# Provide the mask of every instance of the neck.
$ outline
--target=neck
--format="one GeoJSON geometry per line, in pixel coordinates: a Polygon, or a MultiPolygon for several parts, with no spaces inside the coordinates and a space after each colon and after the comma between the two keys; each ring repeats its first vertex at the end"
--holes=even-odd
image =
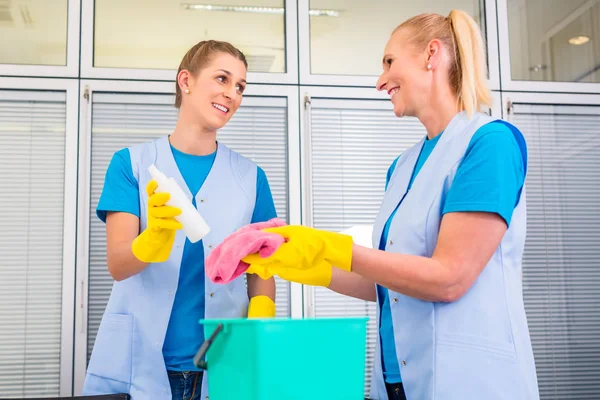
{"type": "Polygon", "coordinates": [[[454,117],[461,111],[456,97],[452,92],[448,91],[449,92],[435,94],[429,99],[427,107],[417,116],[420,121],[426,128],[428,138],[433,139],[443,131],[454,117]]]}
{"type": "Polygon", "coordinates": [[[199,155],[206,155],[214,153],[217,147],[216,138],[216,130],[207,128],[200,123],[191,121],[184,113],[180,111],[180,115],[175,128],[169,139],[171,145],[178,150],[186,154],[199,155]]]}

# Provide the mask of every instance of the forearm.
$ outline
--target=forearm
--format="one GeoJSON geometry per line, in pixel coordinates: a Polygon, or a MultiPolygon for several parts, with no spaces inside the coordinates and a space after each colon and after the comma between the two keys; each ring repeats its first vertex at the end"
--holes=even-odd
{"type": "Polygon", "coordinates": [[[275,302],[276,293],[276,289],[275,280],[273,277],[266,280],[264,280],[255,274],[247,274],[247,285],[248,297],[251,298],[258,296],[266,296],[275,302]]]}
{"type": "Polygon", "coordinates": [[[150,263],[145,263],[137,259],[132,252],[132,240],[113,243],[107,246],[107,263],[109,272],[115,281],[121,281],[137,274],[146,268],[150,263]]]}
{"type": "Polygon", "coordinates": [[[330,285],[327,287],[331,290],[341,294],[367,301],[376,301],[376,289],[375,284],[372,280],[362,276],[354,272],[347,272],[333,267],[332,274],[332,279],[330,285]]]}
{"type": "Polygon", "coordinates": [[[399,254],[370,249],[354,244],[353,249],[352,270],[358,274],[396,292],[427,301],[448,302],[454,301],[460,297],[465,290],[460,286],[460,278],[451,273],[451,269],[444,265],[438,260],[432,258],[410,255],[399,254]]]}

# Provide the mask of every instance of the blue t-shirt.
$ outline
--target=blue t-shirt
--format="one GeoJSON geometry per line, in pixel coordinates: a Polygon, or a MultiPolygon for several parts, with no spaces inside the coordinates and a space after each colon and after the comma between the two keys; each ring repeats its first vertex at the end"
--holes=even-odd
{"type": "MultiPolygon", "coordinates": [[[[167,369],[175,371],[199,370],[193,363],[193,358],[204,340],[203,327],[197,322],[205,316],[205,291],[204,250],[202,241],[192,243],[186,239],[182,257],[178,285],[162,351],[167,369]]],[[[105,223],[107,212],[126,212],[140,217],[139,190],[138,182],[133,175],[129,149],[122,149],[115,153],[107,170],[103,189],[96,212],[98,217],[105,223]]],[[[217,152],[204,156],[191,155],[179,151],[171,146],[172,153],[178,168],[191,193],[195,195],[199,191],[210,171],[217,152]]],[[[256,188],[256,202],[251,223],[263,222],[276,217],[277,215],[269,183],[263,170],[258,168],[256,188]]]]}
{"type": "MultiPolygon", "coordinates": [[[[451,212],[490,212],[499,214],[509,226],[525,177],[525,163],[526,155],[522,151],[509,127],[500,122],[492,122],[481,127],[474,135],[458,168],[451,187],[443,205],[443,214],[451,212]]],[[[402,381],[396,353],[388,290],[378,285],[377,290],[378,299],[381,306],[381,314],[379,327],[384,378],[387,383],[398,383],[402,381]]],[[[416,176],[436,145],[443,133],[434,138],[425,141],[409,183],[410,188],[416,176]]],[[[396,212],[397,207],[386,223],[380,240],[379,249],[384,251],[391,222],[396,212]]],[[[397,162],[397,157],[387,172],[386,189],[397,162]]]]}

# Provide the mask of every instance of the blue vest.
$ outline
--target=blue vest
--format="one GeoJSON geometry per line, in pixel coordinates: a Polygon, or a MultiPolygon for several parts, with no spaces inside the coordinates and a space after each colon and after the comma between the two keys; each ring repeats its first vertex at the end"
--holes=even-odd
{"type": "MultiPolygon", "coordinates": [[[[467,293],[456,302],[450,303],[424,301],[389,290],[389,294],[397,358],[407,399],[429,400],[470,399],[501,400],[539,400],[536,371],[523,300],[522,285],[522,256],[526,234],[526,215],[525,188],[523,188],[509,228],[489,262],[467,293]]],[[[401,202],[390,227],[385,251],[431,257],[436,246],[442,215],[443,204],[456,172],[472,137],[479,128],[493,119],[485,114],[476,113],[470,120],[462,111],[453,118],[407,193],[408,184],[422,146],[423,140],[402,154],[392,175],[373,229],[373,247],[377,249],[386,222],[396,207],[401,202]]],[[[378,339],[375,355],[371,388],[371,399],[387,399],[381,363],[381,349],[378,339]]],[[[526,148],[525,140],[518,129],[507,123],[521,147],[526,148]]]]}
{"type": "MultiPolygon", "coordinates": [[[[180,266],[186,237],[183,231],[179,229],[168,261],[150,265],[140,273],[125,280],[114,283],[111,295],[101,322],[88,368],[83,394],[129,393],[133,400],[152,399],[171,400],[171,391],[162,352],[162,348],[178,283],[180,266]]],[[[230,234],[251,222],[256,196],[257,166],[249,160],[234,152],[219,142],[213,167],[195,198],[198,210],[211,228],[210,232],[203,240],[205,257],[230,234]]],[[[140,190],[140,229],[144,231],[147,221],[147,195],[145,191],[146,184],[151,178],[146,168],[152,164],[169,177],[173,177],[192,201],[192,197],[177,167],[169,145],[168,137],[162,137],[154,141],[137,145],[130,148],[133,173],[138,182],[140,190]]],[[[247,317],[248,298],[244,275],[228,284],[214,284],[209,279],[205,279],[205,319],[247,317]]],[[[208,396],[206,372],[202,384],[202,398],[208,396]]]]}

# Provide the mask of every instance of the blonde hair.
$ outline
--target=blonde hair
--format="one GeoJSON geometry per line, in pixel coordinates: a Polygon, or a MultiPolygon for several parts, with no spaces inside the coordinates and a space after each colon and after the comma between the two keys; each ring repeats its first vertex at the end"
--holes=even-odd
{"type": "MultiPolygon", "coordinates": [[[[243,62],[246,68],[249,68],[244,54],[238,49],[229,43],[227,42],[212,40],[208,40],[206,41],[201,41],[188,50],[181,62],[176,77],[184,69],[195,75],[210,62],[213,56],[218,53],[225,53],[233,56],[243,62]]],[[[176,80],[176,90],[175,107],[180,109],[182,98],[182,94],[178,83],[176,80]]]]}
{"type": "Polygon", "coordinates": [[[447,17],[433,13],[424,13],[411,18],[399,25],[394,31],[395,32],[401,29],[409,29],[411,34],[407,36],[409,42],[420,49],[424,49],[432,39],[439,39],[448,50],[452,58],[449,67],[449,80],[454,93],[457,97],[459,108],[466,111],[469,117],[483,105],[491,106],[492,100],[487,81],[487,70],[484,40],[479,27],[472,17],[464,11],[458,10],[452,10],[447,17]]]}

